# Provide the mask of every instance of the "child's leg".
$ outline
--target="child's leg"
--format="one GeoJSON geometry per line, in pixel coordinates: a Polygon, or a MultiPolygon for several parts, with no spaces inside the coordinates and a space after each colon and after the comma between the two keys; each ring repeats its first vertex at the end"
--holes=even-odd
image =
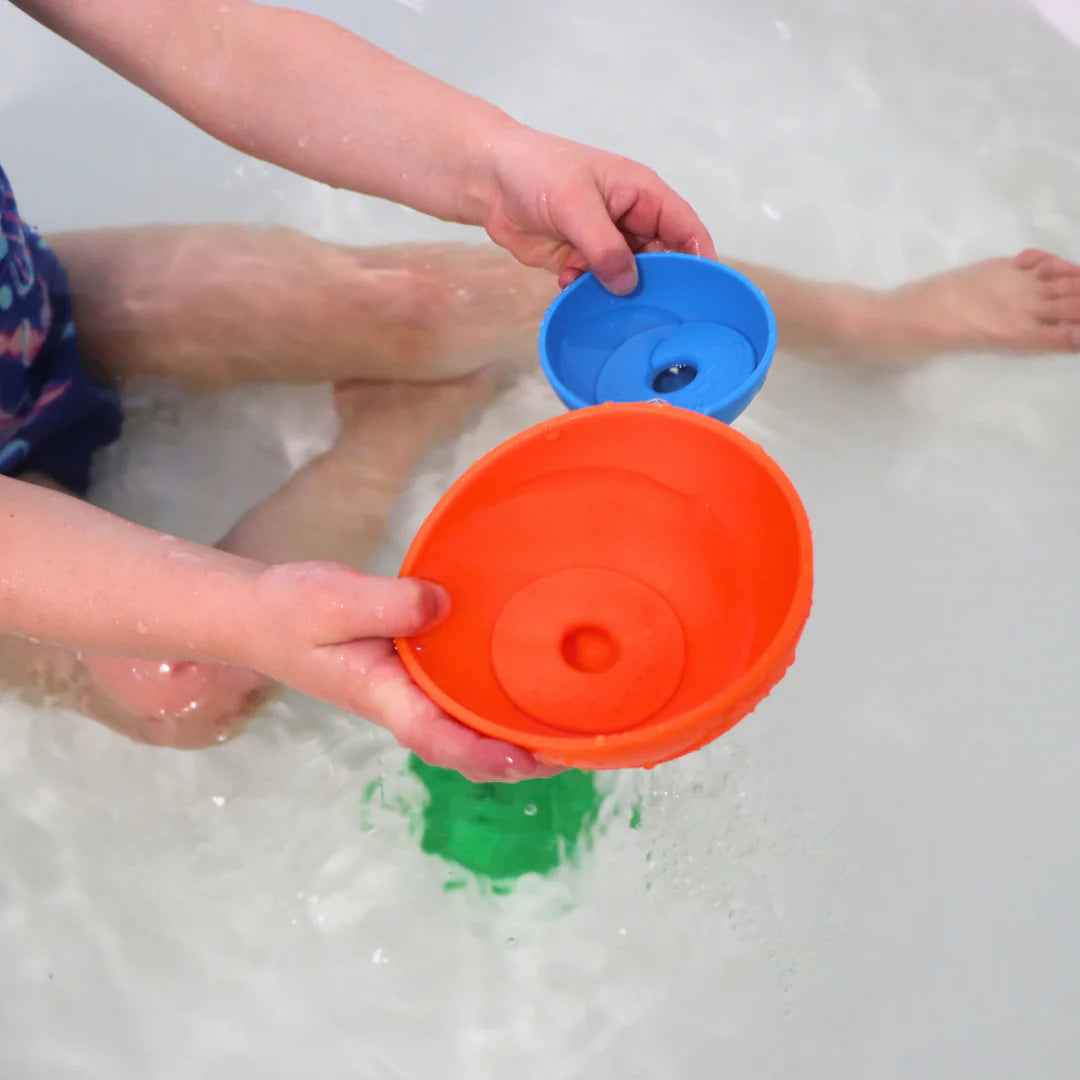
{"type": "Polygon", "coordinates": [[[356,377],[379,380],[447,380],[478,369],[509,354],[532,359],[540,317],[558,290],[553,276],[523,268],[495,247],[417,246],[367,249],[332,246],[283,228],[153,226],[59,234],[49,240],[68,270],[81,349],[86,357],[118,376],[161,376],[199,387],[243,382],[332,382],[356,377]]]}
{"type": "Polygon", "coordinates": [[[1014,258],[991,259],[957,268],[883,292],[845,284],[809,282],[769,268],[731,262],[764,290],[776,314],[781,346],[793,349],[833,351],[858,360],[881,357],[914,358],[960,351],[988,351],[1022,353],[1080,351],[1080,266],[1050,254],[1032,249],[1014,258]]]}
{"type": "Polygon", "coordinates": [[[488,402],[500,386],[499,373],[490,368],[450,382],[426,383],[348,381],[335,386],[335,403],[343,426],[332,449],[299,469],[283,487],[246,513],[220,542],[221,548],[269,563],[300,560],[332,560],[363,568],[378,548],[403,485],[432,445],[457,433],[472,410],[488,402]]]}
{"type": "MultiPolygon", "coordinates": [[[[509,354],[532,357],[538,322],[557,289],[549,274],[521,267],[502,251],[490,248],[411,246],[365,250],[324,244],[288,230],[223,226],[153,227],[62,234],[51,239],[69,270],[83,350],[119,375],[160,375],[203,386],[245,381],[317,382],[353,378],[421,380],[453,378],[509,354]]],[[[776,313],[782,344],[789,348],[834,351],[855,356],[915,357],[954,351],[989,349],[1008,352],[1073,351],[1080,347],[1080,267],[1044,252],[1028,251],[1015,258],[985,260],[887,291],[803,280],[777,270],[728,260],[764,289],[776,313]]]]}
{"type": "MultiPolygon", "coordinates": [[[[500,384],[493,375],[483,372],[448,384],[354,383],[339,387],[337,395],[343,430],[332,449],[303,468],[278,491],[247,513],[218,545],[227,550],[269,562],[333,559],[362,568],[380,543],[396,498],[421,457],[435,441],[454,434],[472,410],[490,398],[500,384]]],[[[239,732],[255,707],[274,693],[276,686],[258,673],[211,663],[183,661],[171,663],[101,655],[77,655],[68,650],[15,638],[0,638],[0,677],[33,687],[141,741],[182,748],[198,748],[224,741],[239,732]]]]}

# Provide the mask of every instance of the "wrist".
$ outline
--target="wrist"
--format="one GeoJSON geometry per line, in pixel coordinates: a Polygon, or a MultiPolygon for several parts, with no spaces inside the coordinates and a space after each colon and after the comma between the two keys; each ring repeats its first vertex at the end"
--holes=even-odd
{"type": "Polygon", "coordinates": [[[502,198],[500,171],[508,155],[517,153],[516,146],[531,130],[500,110],[484,105],[490,113],[475,128],[469,141],[470,146],[460,184],[461,195],[458,219],[464,224],[484,227],[491,219],[502,198]]]}
{"type": "Polygon", "coordinates": [[[271,567],[259,561],[236,556],[227,556],[231,562],[209,576],[200,592],[207,600],[199,604],[201,619],[204,628],[199,642],[202,659],[251,668],[264,673],[275,642],[285,631],[264,601],[260,584],[271,567]]]}

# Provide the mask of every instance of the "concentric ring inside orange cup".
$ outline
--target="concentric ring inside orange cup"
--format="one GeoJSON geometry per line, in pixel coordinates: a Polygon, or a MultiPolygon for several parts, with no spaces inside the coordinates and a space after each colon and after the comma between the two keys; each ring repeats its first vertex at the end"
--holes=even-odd
{"type": "Polygon", "coordinates": [[[526,747],[548,762],[593,769],[652,766],[702,746],[730,728],[757,705],[789,668],[811,605],[812,551],[809,523],[792,483],[760,447],[729,427],[691,411],[653,403],[606,405],[571,412],[514,436],[472,467],[445,495],[417,534],[400,573],[441,583],[449,592],[454,606],[447,619],[427,633],[397,642],[400,655],[412,677],[445,711],[477,731],[526,747]]]}

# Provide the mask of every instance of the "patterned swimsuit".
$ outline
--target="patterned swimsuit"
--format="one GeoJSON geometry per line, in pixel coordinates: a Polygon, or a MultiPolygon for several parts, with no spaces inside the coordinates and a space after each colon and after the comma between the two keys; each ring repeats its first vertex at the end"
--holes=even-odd
{"type": "Polygon", "coordinates": [[[33,471],[45,473],[75,493],[84,494],[90,484],[90,464],[95,451],[119,438],[122,421],[119,394],[89,377],[80,365],[67,276],[48,244],[21,219],[6,175],[0,168],[0,474],[13,475],[33,471]]]}

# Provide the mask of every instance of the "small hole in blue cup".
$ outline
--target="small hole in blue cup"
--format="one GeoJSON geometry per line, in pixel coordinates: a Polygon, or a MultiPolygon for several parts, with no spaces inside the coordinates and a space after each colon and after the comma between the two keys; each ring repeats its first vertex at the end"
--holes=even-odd
{"type": "Polygon", "coordinates": [[[697,376],[699,370],[691,363],[678,363],[662,369],[654,377],[652,383],[653,390],[661,394],[672,394],[691,384],[697,376]]]}

